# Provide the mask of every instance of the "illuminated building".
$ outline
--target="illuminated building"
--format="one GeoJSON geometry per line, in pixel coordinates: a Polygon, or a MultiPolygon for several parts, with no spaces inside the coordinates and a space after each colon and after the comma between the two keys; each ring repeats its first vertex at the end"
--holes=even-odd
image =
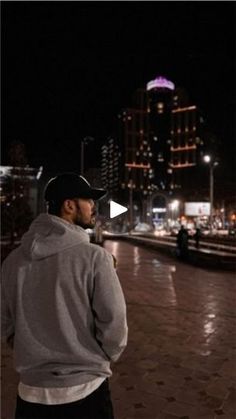
{"type": "Polygon", "coordinates": [[[153,156],[151,164],[154,171],[154,188],[169,192],[173,192],[181,188],[187,190],[193,186],[197,176],[196,167],[199,161],[200,145],[202,145],[202,141],[198,136],[199,123],[198,116],[198,111],[196,106],[189,106],[189,101],[187,93],[183,88],[175,87],[175,84],[163,77],[158,77],[148,83],[146,87],[148,95],[148,107],[147,111],[149,115],[149,142],[152,150],[153,156]]]}
{"type": "Polygon", "coordinates": [[[101,171],[102,185],[109,193],[110,197],[114,197],[119,190],[120,168],[120,163],[121,153],[117,141],[113,138],[109,138],[106,143],[102,146],[101,151],[102,156],[101,167],[101,171]]]}
{"type": "Polygon", "coordinates": [[[197,129],[197,110],[196,106],[189,106],[180,108],[173,109],[171,113],[171,143],[170,164],[169,164],[172,174],[171,189],[178,189],[187,185],[185,184],[189,182],[189,178],[192,174],[192,169],[191,171],[191,175],[189,170],[196,166],[198,162],[198,155],[200,140],[196,135],[197,129]]]}
{"type": "MultiPolygon", "coordinates": [[[[140,88],[135,92],[133,106],[125,109],[119,114],[119,142],[122,152],[122,164],[124,169],[121,173],[121,188],[131,194],[134,200],[140,195],[142,202],[146,200],[150,203],[155,193],[163,193],[166,197],[170,197],[181,188],[187,188],[194,180],[198,159],[200,139],[197,135],[198,127],[198,112],[196,106],[190,106],[187,93],[183,88],[175,87],[174,83],[163,77],[159,77],[147,83],[146,88],[140,88]]],[[[146,210],[142,210],[144,215],[146,210]]]]}
{"type": "Polygon", "coordinates": [[[149,142],[152,154],[151,164],[154,171],[153,183],[153,187],[158,190],[168,190],[171,178],[169,169],[170,155],[170,147],[171,143],[170,136],[171,112],[173,108],[173,99],[175,86],[172,82],[163,77],[157,77],[156,79],[147,83],[146,89],[148,93],[148,106],[147,110],[149,119],[149,142]]]}
{"type": "Polygon", "coordinates": [[[39,180],[42,174],[43,168],[32,168],[27,166],[23,167],[0,166],[0,182],[1,198],[0,196],[2,218],[3,222],[3,227],[2,231],[3,235],[11,234],[12,237],[17,236],[21,236],[22,234],[28,227],[33,218],[40,212],[40,193],[39,180]]]}
{"type": "Polygon", "coordinates": [[[123,134],[122,138],[123,140],[123,155],[124,173],[122,177],[122,188],[125,189],[126,187],[143,192],[143,195],[147,195],[150,188],[150,181],[151,167],[150,162],[151,150],[148,141],[148,122],[147,113],[140,109],[125,109],[120,117],[121,130],[123,134]]]}

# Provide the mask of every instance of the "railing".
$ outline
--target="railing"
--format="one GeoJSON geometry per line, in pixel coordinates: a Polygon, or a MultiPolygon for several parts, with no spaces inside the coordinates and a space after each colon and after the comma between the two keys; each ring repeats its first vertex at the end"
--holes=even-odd
{"type": "MultiPolygon", "coordinates": [[[[189,240],[189,249],[199,251],[199,252],[219,254],[219,251],[222,255],[225,254],[233,256],[236,256],[236,245],[229,245],[207,241],[204,241],[203,237],[199,242],[199,247],[200,248],[196,249],[195,244],[195,240],[190,237],[189,240]]],[[[168,245],[172,247],[176,247],[176,237],[170,236],[156,236],[152,233],[142,233],[132,232],[129,237],[136,237],[141,239],[144,238],[150,242],[164,244],[168,245]]]]}

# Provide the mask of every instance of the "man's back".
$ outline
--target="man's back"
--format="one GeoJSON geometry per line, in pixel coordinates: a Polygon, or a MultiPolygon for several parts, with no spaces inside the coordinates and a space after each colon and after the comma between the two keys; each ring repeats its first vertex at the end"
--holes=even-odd
{"type": "Polygon", "coordinates": [[[126,345],[127,329],[125,318],[125,305],[119,281],[114,270],[112,257],[104,249],[89,243],[88,235],[82,228],[68,223],[58,217],[42,214],[33,224],[29,232],[24,236],[22,245],[9,256],[3,266],[3,287],[5,310],[3,332],[8,338],[13,332],[16,369],[20,374],[22,383],[34,386],[63,387],[86,383],[96,376],[111,376],[110,361],[117,359],[126,345]]]}

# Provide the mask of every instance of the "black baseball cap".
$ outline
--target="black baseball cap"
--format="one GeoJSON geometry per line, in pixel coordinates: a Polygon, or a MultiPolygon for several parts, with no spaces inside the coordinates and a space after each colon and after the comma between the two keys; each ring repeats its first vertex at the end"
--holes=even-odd
{"type": "Polygon", "coordinates": [[[44,197],[46,202],[62,202],[67,199],[81,198],[97,200],[103,197],[108,191],[101,189],[92,188],[88,181],[82,176],[74,173],[63,173],[49,180],[46,186],[44,193],[44,197]]]}

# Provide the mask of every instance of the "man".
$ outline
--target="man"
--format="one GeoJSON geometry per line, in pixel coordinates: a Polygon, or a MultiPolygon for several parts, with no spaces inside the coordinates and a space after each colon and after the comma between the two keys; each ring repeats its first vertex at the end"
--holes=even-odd
{"type": "Polygon", "coordinates": [[[178,256],[183,259],[186,259],[188,256],[188,232],[182,224],[181,227],[177,235],[177,244],[178,256]]]}
{"type": "Polygon", "coordinates": [[[107,378],[111,376],[110,362],[118,360],[127,343],[126,308],[123,293],[113,265],[112,256],[105,249],[89,242],[89,237],[85,229],[95,227],[95,201],[105,195],[105,190],[95,189],[81,176],[71,173],[66,173],[53,178],[48,184],[45,191],[45,197],[48,207],[48,214],[40,214],[23,237],[21,246],[12,252],[4,262],[2,287],[3,301],[3,321],[2,332],[8,342],[13,341],[15,366],[20,376],[15,419],[44,419],[49,418],[62,419],[113,419],[113,412],[107,378]]]}
{"type": "Polygon", "coordinates": [[[199,249],[199,243],[201,235],[201,231],[199,227],[197,227],[194,235],[195,241],[195,245],[196,249],[199,249]]]}

